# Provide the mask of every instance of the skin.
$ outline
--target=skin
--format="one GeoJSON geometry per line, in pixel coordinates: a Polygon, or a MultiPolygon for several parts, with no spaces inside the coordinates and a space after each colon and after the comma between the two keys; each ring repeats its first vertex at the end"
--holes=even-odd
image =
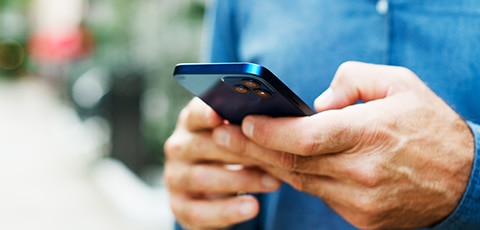
{"type": "Polygon", "coordinates": [[[212,134],[216,143],[246,159],[256,159],[264,170],[299,190],[321,198],[338,213],[355,226],[364,229],[393,228],[413,228],[431,226],[444,219],[455,209],[465,190],[471,170],[474,153],[473,136],[464,120],[427,87],[415,74],[405,68],[352,62],[347,62],[340,66],[329,89],[315,101],[315,107],[320,113],[309,117],[293,118],[273,118],[262,116],[250,116],[244,119],[242,127],[225,125],[216,128],[212,134]],[[366,103],[355,104],[360,100],[366,103]]]}
{"type": "Polygon", "coordinates": [[[190,229],[218,229],[227,227],[236,223],[243,222],[256,216],[259,210],[259,203],[253,196],[247,195],[238,196],[237,193],[258,193],[276,191],[280,186],[280,181],[256,167],[254,160],[237,155],[219,146],[213,142],[212,135],[213,129],[226,124],[212,109],[198,99],[194,99],[181,112],[175,131],[167,141],[165,145],[167,160],[165,166],[164,176],[170,195],[170,202],[172,210],[178,222],[184,227],[190,229]]]}

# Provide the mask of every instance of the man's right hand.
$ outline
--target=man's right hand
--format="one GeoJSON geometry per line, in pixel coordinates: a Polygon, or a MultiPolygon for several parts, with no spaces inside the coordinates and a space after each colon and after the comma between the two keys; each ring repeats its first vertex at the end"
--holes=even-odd
{"type": "Polygon", "coordinates": [[[259,211],[258,201],[252,196],[248,195],[238,196],[239,193],[250,193],[269,192],[277,190],[281,183],[255,166],[256,161],[229,152],[215,144],[212,138],[212,129],[224,124],[224,120],[219,116],[207,105],[196,97],[181,112],[175,131],[165,144],[165,151],[167,158],[165,166],[165,178],[170,195],[170,202],[172,210],[177,220],[181,225],[190,229],[217,228],[222,228],[246,221],[256,216],[259,211]]]}

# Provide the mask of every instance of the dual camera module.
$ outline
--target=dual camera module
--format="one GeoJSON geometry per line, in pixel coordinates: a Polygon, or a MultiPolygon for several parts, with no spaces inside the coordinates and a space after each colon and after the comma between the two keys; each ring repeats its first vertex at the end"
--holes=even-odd
{"type": "Polygon", "coordinates": [[[238,93],[241,94],[252,94],[264,99],[272,98],[273,94],[273,93],[264,86],[258,81],[254,79],[250,78],[243,78],[241,79],[237,79],[241,81],[239,82],[238,82],[232,86],[233,90],[238,93]]]}

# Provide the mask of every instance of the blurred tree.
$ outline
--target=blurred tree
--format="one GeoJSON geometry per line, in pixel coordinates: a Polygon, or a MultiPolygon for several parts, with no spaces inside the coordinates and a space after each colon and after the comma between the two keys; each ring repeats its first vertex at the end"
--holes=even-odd
{"type": "MultiPolygon", "coordinates": [[[[163,144],[174,128],[179,111],[192,96],[181,88],[172,78],[172,72],[175,64],[182,62],[197,62],[199,57],[201,30],[205,4],[203,0],[143,0],[139,1],[121,0],[91,0],[89,4],[89,8],[84,25],[93,35],[95,41],[94,50],[90,57],[77,62],[72,66],[70,75],[72,82],[93,67],[100,67],[111,73],[110,76],[125,76],[117,73],[137,73],[132,75],[142,78],[140,108],[141,115],[140,119],[142,140],[148,157],[147,163],[159,166],[163,165],[163,144]]],[[[133,88],[136,84],[130,83],[122,86],[124,91],[133,88]]],[[[104,111],[105,108],[96,108],[96,113],[104,111]]],[[[89,115],[93,113],[83,111],[83,115],[89,115]]],[[[112,79],[113,83],[120,79],[112,79]]]]}
{"type": "Polygon", "coordinates": [[[24,74],[25,68],[27,65],[27,58],[25,46],[28,34],[28,24],[26,19],[28,0],[1,0],[0,3],[0,77],[3,76],[16,77],[24,74]]]}

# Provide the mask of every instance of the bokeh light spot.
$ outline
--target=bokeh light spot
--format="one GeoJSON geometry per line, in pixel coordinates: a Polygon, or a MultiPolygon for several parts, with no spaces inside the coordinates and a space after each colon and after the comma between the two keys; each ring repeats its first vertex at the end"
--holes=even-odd
{"type": "Polygon", "coordinates": [[[4,40],[0,40],[0,68],[7,70],[11,70],[15,69],[21,65],[23,63],[25,55],[23,46],[18,42],[14,40],[6,39],[4,40]]]}

